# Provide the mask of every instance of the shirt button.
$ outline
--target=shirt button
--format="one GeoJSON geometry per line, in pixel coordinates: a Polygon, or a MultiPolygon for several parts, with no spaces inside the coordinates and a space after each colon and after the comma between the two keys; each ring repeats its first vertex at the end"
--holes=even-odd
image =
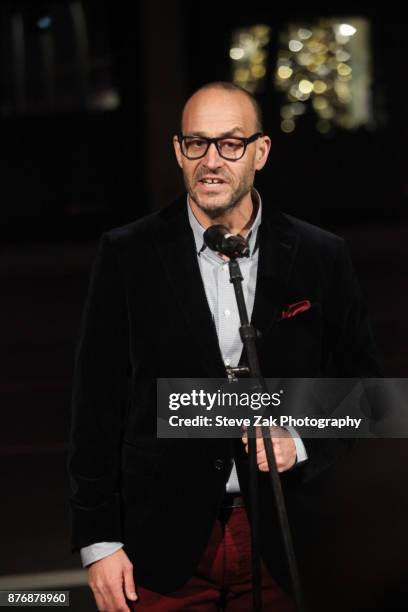
{"type": "Polygon", "coordinates": [[[224,312],[224,313],[227,318],[229,317],[231,313],[230,310],[226,309],[224,312]]]}
{"type": "Polygon", "coordinates": [[[224,461],[221,459],[216,459],[214,462],[214,466],[216,470],[222,470],[224,467],[224,461]]]}

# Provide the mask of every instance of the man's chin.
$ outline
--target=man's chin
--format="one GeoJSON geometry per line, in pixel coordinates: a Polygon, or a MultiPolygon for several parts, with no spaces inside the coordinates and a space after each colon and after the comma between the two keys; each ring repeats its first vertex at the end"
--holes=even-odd
{"type": "Polygon", "coordinates": [[[199,197],[198,198],[196,194],[192,194],[192,199],[196,204],[208,217],[212,218],[216,218],[224,214],[235,207],[236,203],[229,200],[213,198],[205,199],[199,197]]]}

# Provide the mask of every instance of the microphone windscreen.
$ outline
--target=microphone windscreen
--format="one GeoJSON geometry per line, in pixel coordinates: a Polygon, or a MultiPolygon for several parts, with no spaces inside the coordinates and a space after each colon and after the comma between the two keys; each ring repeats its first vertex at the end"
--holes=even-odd
{"type": "Polygon", "coordinates": [[[218,252],[222,252],[223,244],[223,239],[225,235],[229,233],[228,229],[224,226],[220,224],[212,225],[205,231],[203,236],[205,243],[210,249],[218,252]]]}
{"type": "Polygon", "coordinates": [[[247,241],[239,234],[231,234],[229,229],[222,225],[212,225],[205,231],[203,236],[205,243],[210,249],[229,257],[230,258],[245,257],[249,257],[249,249],[247,241]]]}

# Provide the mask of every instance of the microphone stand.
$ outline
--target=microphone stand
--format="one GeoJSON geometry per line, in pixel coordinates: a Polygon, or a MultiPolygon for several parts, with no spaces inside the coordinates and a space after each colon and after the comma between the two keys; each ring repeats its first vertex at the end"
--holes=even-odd
{"type": "MultiPolygon", "coordinates": [[[[272,487],[288,565],[298,612],[305,612],[302,592],[299,575],[285,503],[280,479],[276,464],[269,428],[262,425],[261,430],[268,463],[270,482],[272,487]]],[[[261,576],[260,536],[259,513],[259,497],[257,455],[255,426],[250,426],[248,433],[248,443],[250,486],[251,549],[252,553],[253,597],[254,612],[262,612],[261,576]]],[[[249,374],[255,380],[254,391],[266,391],[266,386],[261,374],[256,344],[256,338],[257,332],[249,320],[242,288],[243,277],[236,257],[231,256],[229,262],[230,281],[233,285],[240,319],[240,335],[245,349],[248,362],[249,374]]]]}

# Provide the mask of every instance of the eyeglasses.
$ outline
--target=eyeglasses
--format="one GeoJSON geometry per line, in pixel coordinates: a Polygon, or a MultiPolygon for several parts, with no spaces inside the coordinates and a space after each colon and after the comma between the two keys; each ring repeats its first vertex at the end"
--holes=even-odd
{"type": "Polygon", "coordinates": [[[199,159],[205,156],[211,144],[214,143],[220,156],[229,161],[237,161],[243,157],[249,144],[253,142],[264,134],[261,132],[257,132],[248,138],[240,137],[230,137],[210,138],[195,136],[188,136],[180,134],[177,137],[181,147],[182,154],[190,160],[194,160],[199,159]]]}

